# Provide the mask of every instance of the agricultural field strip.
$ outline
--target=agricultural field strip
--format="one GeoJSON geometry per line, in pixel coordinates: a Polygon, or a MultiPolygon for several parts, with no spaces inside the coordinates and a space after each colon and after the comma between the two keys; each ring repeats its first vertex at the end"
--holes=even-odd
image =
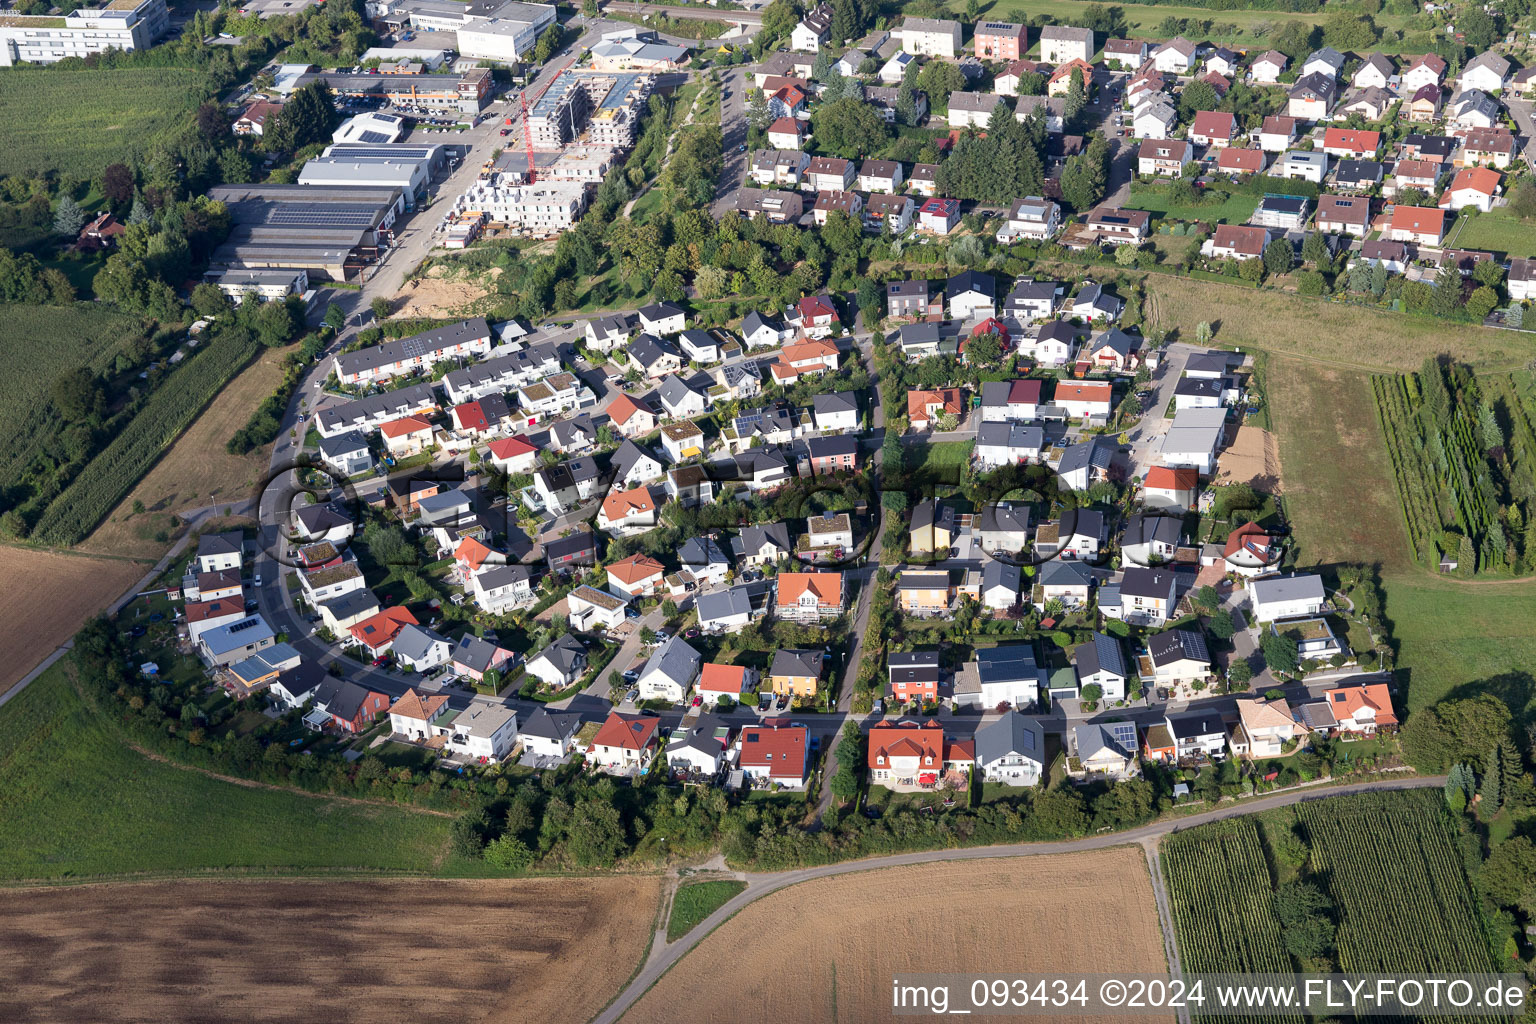
{"type": "Polygon", "coordinates": [[[1311,843],[1313,871],[1327,879],[1340,917],[1337,938],[1340,968],[1351,972],[1484,972],[1493,968],[1466,877],[1443,813],[1422,802],[1405,800],[1388,814],[1377,801],[1365,800],[1352,807],[1344,800],[1330,806],[1302,805],[1299,813],[1311,843]],[[1383,899],[1383,885],[1389,886],[1393,899],[1383,899]]]}

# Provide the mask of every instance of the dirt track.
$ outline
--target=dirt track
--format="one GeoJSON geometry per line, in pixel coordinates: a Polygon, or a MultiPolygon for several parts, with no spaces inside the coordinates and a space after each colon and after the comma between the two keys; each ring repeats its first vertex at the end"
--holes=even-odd
{"type": "Polygon", "coordinates": [[[180,1024],[239,1022],[464,1024],[582,1024],[613,996],[636,967],[654,926],[660,882],[658,878],[619,877],[498,881],[344,881],[175,882],[0,891],[0,952],[6,960],[6,983],[0,986],[0,1019],[10,1024],[73,1022],[174,1022],[180,1024]]]}

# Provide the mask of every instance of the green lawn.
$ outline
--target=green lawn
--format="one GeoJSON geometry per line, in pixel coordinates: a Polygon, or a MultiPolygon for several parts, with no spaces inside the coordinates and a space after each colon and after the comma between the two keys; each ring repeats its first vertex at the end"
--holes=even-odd
{"type": "Polygon", "coordinates": [[[1244,223],[1251,217],[1258,203],[1259,196],[1233,193],[1226,193],[1225,201],[1208,205],[1176,206],[1170,205],[1170,193],[1165,190],[1133,190],[1125,204],[1126,208],[1149,211],[1160,217],[1178,220],[1235,223],[1244,223]]]}
{"type": "MultiPolygon", "coordinates": [[[[1277,27],[1285,22],[1299,20],[1310,26],[1318,23],[1319,15],[1265,10],[1220,10],[1182,6],[1125,3],[1112,5],[1124,12],[1130,35],[1134,37],[1167,36],[1156,29],[1168,17],[1212,22],[1216,25],[1236,25],[1237,32],[1199,34],[1219,43],[1267,44],[1266,26],[1277,27]]],[[[1045,15],[1051,24],[1079,24],[1084,3],[1079,0],[1003,0],[982,7],[981,12],[989,19],[1027,23],[1033,16],[1045,15]]],[[[1408,18],[1378,12],[1372,17],[1381,28],[1401,29],[1406,25],[1408,18]]],[[[1376,48],[1395,53],[1393,40],[1384,37],[1376,48]]],[[[1037,44],[1031,50],[1038,53],[1037,44]]]]}
{"type": "Polygon", "coordinates": [[[975,444],[971,441],[924,442],[908,448],[907,457],[909,468],[914,471],[930,471],[952,467],[963,468],[968,464],[975,444]]]}
{"type": "Polygon", "coordinates": [[[1511,215],[1506,208],[1497,208],[1489,213],[1470,216],[1462,221],[1458,233],[1453,236],[1453,244],[1459,248],[1491,251],[1513,257],[1536,257],[1536,225],[1524,224],[1511,215]]]}
{"type": "Polygon", "coordinates": [[[449,818],[382,806],[368,806],[274,790],[242,787],[143,756],[125,744],[78,696],[61,661],[0,710],[0,878],[8,881],[219,871],[274,873],[333,870],[429,872],[438,868],[445,853],[449,818]]]}
{"type": "Polygon", "coordinates": [[[0,176],[37,174],[53,170],[89,178],[110,163],[146,153],[180,129],[207,92],[207,78],[200,70],[165,68],[122,68],[106,71],[13,68],[0,70],[0,176]]]}
{"type": "Polygon", "coordinates": [[[674,900],[668,924],[668,942],[674,941],[686,934],[727,902],[745,889],[746,882],[734,880],[721,880],[695,883],[680,888],[674,900]]]}

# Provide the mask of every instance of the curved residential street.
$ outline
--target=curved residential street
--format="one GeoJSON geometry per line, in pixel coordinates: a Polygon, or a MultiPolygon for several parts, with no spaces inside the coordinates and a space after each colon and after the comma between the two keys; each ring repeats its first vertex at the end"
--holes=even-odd
{"type": "MultiPolygon", "coordinates": [[[[1162,820],[1133,829],[1071,840],[927,851],[879,857],[781,872],[739,874],[748,887],[677,941],[655,945],[642,968],[614,1001],[592,1020],[592,1024],[614,1024],[681,958],[720,925],[753,902],[788,886],[821,878],[885,868],[946,861],[1038,856],[1098,850],[1135,843],[1150,846],[1167,834],[1229,818],[1289,806],[1306,801],[1370,791],[1409,790],[1444,786],[1444,775],[1372,781],[1325,788],[1299,789],[1245,801],[1180,818],[1162,820]]],[[[1169,930],[1172,924],[1163,911],[1168,904],[1161,879],[1155,872],[1152,881],[1165,931],[1165,944],[1177,960],[1169,930]]]]}

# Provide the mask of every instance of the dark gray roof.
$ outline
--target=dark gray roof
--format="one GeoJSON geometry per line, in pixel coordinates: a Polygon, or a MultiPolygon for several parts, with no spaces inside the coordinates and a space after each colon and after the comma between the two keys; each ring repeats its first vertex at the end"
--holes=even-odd
{"type": "Polygon", "coordinates": [[[369,448],[368,442],[360,431],[353,430],[331,437],[320,437],[319,447],[323,456],[333,459],[338,459],[359,451],[367,452],[369,448]]]}
{"type": "Polygon", "coordinates": [[[525,580],[532,580],[532,571],[529,567],[521,565],[499,565],[487,568],[479,574],[478,579],[481,586],[487,590],[494,590],[512,585],[525,580]]]}
{"type": "Polygon", "coordinates": [[[1122,647],[1118,639],[1105,633],[1095,631],[1090,642],[1081,645],[1073,652],[1080,678],[1097,674],[1101,672],[1124,678],[1129,676],[1122,647]]]}
{"type": "Polygon", "coordinates": [[[813,396],[813,407],[817,415],[829,414],[843,412],[857,412],[858,406],[856,393],[852,392],[834,392],[813,396]]]}
{"type": "Polygon", "coordinates": [[[770,669],[770,676],[805,676],[820,677],[823,659],[821,651],[786,648],[782,648],[775,652],[770,669]]]}
{"type": "Polygon", "coordinates": [[[702,566],[718,563],[730,564],[731,560],[714,539],[709,537],[694,537],[687,540],[678,551],[679,560],[685,566],[697,565],[702,566]]]}
{"type": "Polygon", "coordinates": [[[1177,545],[1182,537],[1182,519],[1176,517],[1137,513],[1127,519],[1124,533],[1121,542],[1123,547],[1156,542],[1177,545]]]}
{"type": "Polygon", "coordinates": [[[749,336],[765,327],[776,332],[782,333],[784,327],[781,319],[776,316],[763,314],[757,311],[752,311],[745,316],[742,323],[742,332],[744,336],[749,336]]]}
{"type": "Polygon", "coordinates": [[[702,662],[701,654],[679,636],[673,636],[667,640],[647,662],[641,674],[641,679],[654,674],[659,674],[671,681],[686,687],[698,675],[702,662]]]}
{"type": "Polygon", "coordinates": [[[1063,513],[1060,518],[1059,537],[1063,543],[1069,538],[1077,535],[1096,537],[1103,540],[1105,527],[1103,513],[1095,510],[1079,509],[1071,509],[1063,513]]]}
{"type": "Polygon", "coordinates": [[[1126,568],[1120,583],[1122,597],[1133,597],[1166,599],[1176,592],[1176,575],[1170,570],[1134,566],[1126,568]]]}
{"type": "Polygon", "coordinates": [[[888,677],[891,683],[911,683],[936,682],[940,676],[940,659],[938,651],[891,652],[887,658],[888,677]]]}
{"type": "Polygon", "coordinates": [[[951,297],[964,292],[975,291],[985,295],[990,298],[995,296],[996,288],[995,280],[991,275],[971,270],[966,270],[950,278],[946,286],[946,294],[951,297]]]}
{"type": "Polygon", "coordinates": [[[1174,629],[1155,635],[1148,640],[1148,652],[1154,666],[1161,666],[1181,660],[1193,660],[1208,664],[1211,658],[1203,635],[1197,631],[1184,629],[1174,629]]]}
{"type": "Polygon", "coordinates": [[[535,710],[522,724],[519,730],[521,735],[558,741],[563,741],[572,735],[581,725],[580,714],[572,713],[554,712],[542,707],[535,710]]]}
{"type": "Polygon", "coordinates": [[[977,445],[987,447],[1004,447],[1029,451],[1042,449],[1044,445],[1044,432],[1041,426],[1014,422],[986,422],[979,425],[977,433],[977,445]]]}
{"type": "Polygon", "coordinates": [[[1070,587],[1089,586],[1092,582],[1092,575],[1086,567],[1074,560],[1052,559],[1042,564],[1037,581],[1043,586],[1070,587]]]}
{"type": "Polygon", "coordinates": [[[755,555],[765,547],[771,545],[787,553],[791,547],[788,525],[782,522],[744,527],[735,542],[737,552],[739,556],[755,555]]]}
{"type": "Polygon", "coordinates": [[[1079,759],[1086,759],[1104,749],[1109,749],[1126,758],[1134,757],[1139,749],[1137,728],[1133,722],[1114,722],[1110,723],[1088,723],[1074,727],[1074,733],[1079,759]]]}
{"type": "Polygon", "coordinates": [[[1169,730],[1175,739],[1190,739],[1213,735],[1225,735],[1225,727],[1220,715],[1207,711],[1194,711],[1185,713],[1165,715],[1169,730]]]}
{"type": "Polygon", "coordinates": [[[936,527],[953,533],[957,528],[956,512],[952,506],[928,498],[914,508],[910,527],[914,531],[936,527]]]}
{"type": "Polygon", "coordinates": [[[1337,724],[1337,719],[1327,700],[1305,703],[1296,709],[1295,716],[1301,723],[1312,729],[1333,729],[1337,724]]]}
{"type": "Polygon", "coordinates": [[[568,447],[583,439],[590,443],[596,439],[597,430],[588,414],[583,413],[575,417],[555,423],[551,429],[551,434],[561,447],[568,447]]]}
{"type": "Polygon", "coordinates": [[[982,573],[982,588],[984,592],[1000,587],[1005,588],[1014,593],[1019,591],[1022,581],[1022,571],[1019,566],[994,559],[988,559],[982,573]]]}
{"type": "Polygon", "coordinates": [[[846,433],[833,436],[810,438],[804,442],[807,455],[813,459],[841,457],[852,454],[856,455],[860,448],[859,439],[846,433]]]}
{"type": "Polygon", "coordinates": [[[1376,183],[1382,180],[1384,173],[1384,167],[1380,162],[1371,160],[1352,160],[1346,159],[1340,161],[1336,168],[1335,180],[1339,182],[1365,182],[1376,183]]]}
{"type": "Polygon", "coordinates": [[[367,589],[357,589],[328,601],[321,602],[321,607],[330,612],[332,616],[338,620],[352,618],[365,612],[370,613],[380,611],[380,605],[372,591],[367,589]]]}
{"type": "Polygon", "coordinates": [[[393,653],[410,661],[422,660],[428,655],[432,646],[437,643],[447,643],[446,638],[428,628],[413,624],[407,624],[400,631],[392,645],[393,653]]]}
{"type": "Polygon", "coordinates": [[[615,451],[611,459],[611,468],[617,480],[626,480],[632,470],[644,459],[649,459],[660,466],[662,461],[652,452],[638,445],[632,440],[626,438],[615,451]]]}
{"type": "Polygon", "coordinates": [[[1062,456],[1058,472],[1063,475],[1084,468],[1091,467],[1101,469],[1108,469],[1113,461],[1114,448],[1095,435],[1066,449],[1062,456]]]}
{"type": "Polygon", "coordinates": [[[735,586],[722,590],[718,590],[699,594],[695,600],[695,606],[701,623],[743,615],[750,615],[752,608],[749,590],[744,586],[735,586]]]}
{"type": "Polygon", "coordinates": [[[1028,532],[1031,510],[1026,504],[1016,507],[999,504],[989,504],[983,507],[980,517],[980,531],[985,532],[1028,532]]]}
{"type": "Polygon", "coordinates": [[[338,355],[336,361],[338,370],[343,376],[366,372],[410,359],[422,359],[458,346],[483,339],[488,341],[491,333],[489,325],[482,316],[400,339],[338,355]]]}
{"type": "Polygon", "coordinates": [[[585,553],[595,556],[596,548],[596,536],[588,531],[579,530],[568,536],[547,541],[544,546],[545,555],[552,563],[569,555],[585,553]]]}
{"type": "Polygon", "coordinates": [[[243,534],[239,531],[228,531],[224,532],[204,534],[199,537],[197,551],[198,557],[231,554],[239,555],[243,553],[243,534]]]}
{"type": "Polygon", "coordinates": [[[978,728],[974,735],[976,763],[984,765],[1014,754],[1023,755],[1044,766],[1044,733],[1039,721],[1010,709],[997,719],[978,728]]]}
{"type": "Polygon", "coordinates": [[[628,354],[642,367],[649,368],[666,356],[670,356],[681,359],[681,355],[675,348],[665,341],[648,334],[641,334],[628,345],[628,354]]]}
{"type": "Polygon", "coordinates": [[[1008,682],[1040,679],[1041,673],[1034,646],[1028,643],[1003,645],[995,647],[977,649],[974,655],[978,678],[983,682],[1008,682]]]}
{"type": "Polygon", "coordinates": [[[316,705],[324,706],[328,714],[349,721],[353,720],[373,691],[352,681],[333,678],[329,678],[315,688],[313,700],[316,705]]]}
{"type": "Polygon", "coordinates": [[[1186,377],[1179,380],[1175,389],[1175,395],[1183,397],[1206,397],[1219,398],[1226,386],[1224,379],[1216,378],[1190,378],[1186,377]]]}
{"type": "Polygon", "coordinates": [[[672,316],[685,314],[681,307],[669,302],[661,302],[641,307],[638,311],[640,316],[653,321],[672,316]]]}
{"type": "Polygon", "coordinates": [[[564,635],[551,643],[532,657],[529,661],[546,660],[565,677],[575,673],[580,665],[584,663],[587,656],[586,649],[580,641],[569,635],[564,635]]]}
{"type": "Polygon", "coordinates": [[[664,378],[658,389],[658,395],[660,400],[669,407],[674,407],[687,400],[689,394],[698,394],[684,382],[680,376],[674,374],[664,378]]]}
{"type": "Polygon", "coordinates": [[[452,654],[452,660],[474,671],[483,673],[491,668],[493,659],[500,648],[495,644],[470,634],[465,634],[460,639],[452,654]]]}

